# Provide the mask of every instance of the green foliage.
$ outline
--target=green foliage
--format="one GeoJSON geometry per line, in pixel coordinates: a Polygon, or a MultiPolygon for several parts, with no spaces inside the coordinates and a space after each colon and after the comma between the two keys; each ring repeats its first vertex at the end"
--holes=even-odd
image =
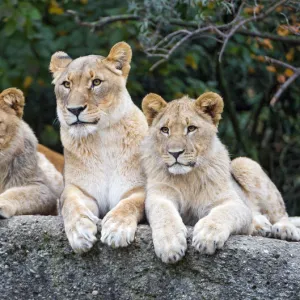
{"type": "MultiPolygon", "coordinates": [[[[218,24],[230,22],[237,7],[228,1],[188,0],[169,1],[165,0],[123,1],[118,0],[104,1],[88,0],[72,1],[57,1],[51,0],[31,1],[5,0],[0,3],[0,90],[16,85],[25,92],[27,100],[24,119],[32,126],[41,142],[57,150],[61,150],[59,138],[59,127],[56,117],[55,98],[48,68],[51,55],[56,51],[63,50],[74,58],[89,54],[107,55],[110,48],[114,43],[124,40],[133,47],[133,59],[131,71],[128,81],[128,89],[135,103],[139,106],[144,96],[149,92],[159,93],[168,101],[186,94],[193,98],[206,91],[211,90],[221,93],[225,101],[225,112],[219,129],[220,135],[233,157],[240,155],[247,155],[258,160],[263,166],[283,193],[291,214],[300,214],[300,159],[300,124],[299,120],[300,104],[300,88],[299,81],[291,85],[274,108],[270,108],[269,101],[282,82],[290,76],[287,70],[279,67],[271,68],[260,59],[266,55],[288,62],[296,66],[300,64],[299,48],[277,41],[235,34],[230,40],[225,51],[222,64],[218,63],[218,56],[221,46],[217,41],[208,37],[192,40],[186,43],[173,54],[169,62],[162,64],[152,72],[148,71],[157,59],[147,57],[143,50],[159,41],[163,37],[155,34],[159,23],[165,35],[178,27],[170,25],[170,20],[194,22],[200,26],[208,21],[218,24]],[[76,10],[84,21],[92,22],[102,17],[131,13],[142,17],[142,21],[115,22],[99,30],[77,25],[71,16],[65,14],[68,9],[76,10]]],[[[275,14],[267,22],[250,24],[252,31],[287,34],[281,26],[286,23],[286,15],[292,23],[292,13],[283,9],[281,13],[275,14]]],[[[246,9],[241,14],[245,17],[248,13],[246,9]]]]}

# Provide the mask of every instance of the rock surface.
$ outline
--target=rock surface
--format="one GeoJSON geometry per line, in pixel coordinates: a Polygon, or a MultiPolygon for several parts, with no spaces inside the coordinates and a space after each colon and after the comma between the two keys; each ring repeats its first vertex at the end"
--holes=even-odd
{"type": "Polygon", "coordinates": [[[224,249],[212,256],[201,255],[195,252],[190,245],[186,256],[182,261],[175,265],[164,265],[155,255],[151,239],[151,231],[147,225],[139,225],[136,240],[130,247],[123,249],[112,249],[98,242],[90,252],[81,256],[73,253],[68,243],[64,232],[61,217],[22,216],[13,218],[9,220],[0,220],[0,299],[102,299],[290,299],[300,299],[300,243],[292,243],[259,237],[237,236],[231,237],[224,249]]]}

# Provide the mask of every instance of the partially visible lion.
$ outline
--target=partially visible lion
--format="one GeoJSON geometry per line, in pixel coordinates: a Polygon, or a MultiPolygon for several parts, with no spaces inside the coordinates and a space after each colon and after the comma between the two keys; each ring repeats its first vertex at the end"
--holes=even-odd
{"type": "Polygon", "coordinates": [[[126,88],[126,83],[130,68],[132,54],[130,46],[124,42],[120,42],[113,47],[107,57],[96,55],[89,55],[72,60],[66,53],[57,52],[51,57],[50,70],[53,74],[57,101],[57,112],[61,127],[61,138],[64,148],[65,165],[64,170],[65,187],[61,199],[62,213],[66,233],[71,246],[75,252],[84,252],[89,250],[96,241],[97,223],[98,217],[103,218],[102,223],[101,241],[109,245],[120,247],[126,246],[133,241],[138,222],[144,217],[144,190],[145,180],[140,164],[140,144],[147,131],[147,124],[144,114],[134,105],[126,88]]]}
{"type": "Polygon", "coordinates": [[[63,155],[52,150],[44,146],[45,145],[38,144],[37,149],[38,152],[44,154],[46,157],[55,167],[62,175],[63,172],[64,164],[64,160],[63,155]]]}
{"type": "Polygon", "coordinates": [[[231,234],[257,234],[295,241],[300,241],[299,230],[289,222],[282,197],[274,185],[257,163],[247,158],[240,158],[230,161],[228,152],[217,136],[217,128],[223,109],[223,99],[218,95],[209,91],[195,100],[186,97],[167,103],[157,94],[148,94],[143,100],[142,107],[150,126],[149,132],[142,145],[143,164],[147,177],[146,200],[146,212],[152,231],[153,240],[156,253],[165,263],[176,262],[184,256],[187,246],[186,237],[186,225],[195,225],[193,235],[193,246],[202,253],[211,254],[222,247],[231,234]]]}
{"type": "Polygon", "coordinates": [[[10,88],[3,91],[0,95],[0,218],[8,218],[15,215],[34,214],[41,214],[45,215],[57,213],[56,205],[63,188],[63,180],[62,176],[43,154],[37,152],[37,140],[33,132],[30,128],[22,119],[25,100],[22,91],[14,88],[10,88]]]}

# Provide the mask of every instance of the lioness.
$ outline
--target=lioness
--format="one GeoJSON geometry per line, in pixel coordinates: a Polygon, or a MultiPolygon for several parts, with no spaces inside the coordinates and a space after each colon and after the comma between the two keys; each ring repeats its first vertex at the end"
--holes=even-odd
{"type": "Polygon", "coordinates": [[[148,126],[144,114],[134,105],[126,88],[126,82],[130,68],[132,53],[130,46],[123,41],[113,46],[107,58],[93,54],[72,60],[66,53],[57,52],[51,57],[50,70],[53,74],[57,101],[57,112],[61,127],[61,137],[64,148],[65,164],[64,174],[65,188],[61,198],[62,212],[66,233],[70,243],[75,252],[84,252],[89,250],[96,240],[97,223],[98,217],[103,218],[102,224],[101,241],[116,247],[126,246],[133,241],[137,225],[144,215],[144,191],[145,179],[141,170],[139,149],[140,143],[147,131],[148,126]]]}
{"type": "Polygon", "coordinates": [[[25,100],[22,91],[14,88],[10,88],[3,91],[0,95],[0,218],[8,218],[15,215],[34,214],[56,214],[56,203],[63,189],[63,179],[61,175],[44,155],[37,152],[37,140],[33,132],[30,128],[22,119],[25,100]]]}
{"type": "Polygon", "coordinates": [[[149,132],[142,144],[142,161],[147,176],[146,201],[146,214],[151,225],[154,245],[157,256],[167,263],[175,262],[183,257],[187,247],[186,237],[187,231],[185,225],[194,225],[192,245],[202,253],[213,254],[216,250],[222,247],[231,234],[251,234],[271,235],[272,225],[274,237],[298,241],[300,237],[297,228],[289,222],[282,198],[277,189],[258,164],[248,158],[239,158],[231,162],[227,150],[217,136],[217,128],[223,109],[223,99],[217,94],[209,92],[204,94],[195,100],[186,97],[167,103],[157,94],[148,94],[143,100],[142,107],[150,126],[149,132]],[[252,225],[252,212],[254,216],[252,225]]]}

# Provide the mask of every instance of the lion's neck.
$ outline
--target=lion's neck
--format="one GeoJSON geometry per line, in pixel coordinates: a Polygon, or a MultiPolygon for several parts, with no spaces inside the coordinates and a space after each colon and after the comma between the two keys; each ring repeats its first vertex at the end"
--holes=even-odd
{"type": "Polygon", "coordinates": [[[126,90],[124,91],[123,91],[121,97],[120,95],[116,101],[114,101],[118,104],[116,106],[111,108],[109,112],[102,116],[102,118],[99,122],[99,128],[102,130],[109,130],[109,128],[116,125],[121,122],[121,120],[132,113],[135,108],[135,106],[127,90],[126,90]]]}

